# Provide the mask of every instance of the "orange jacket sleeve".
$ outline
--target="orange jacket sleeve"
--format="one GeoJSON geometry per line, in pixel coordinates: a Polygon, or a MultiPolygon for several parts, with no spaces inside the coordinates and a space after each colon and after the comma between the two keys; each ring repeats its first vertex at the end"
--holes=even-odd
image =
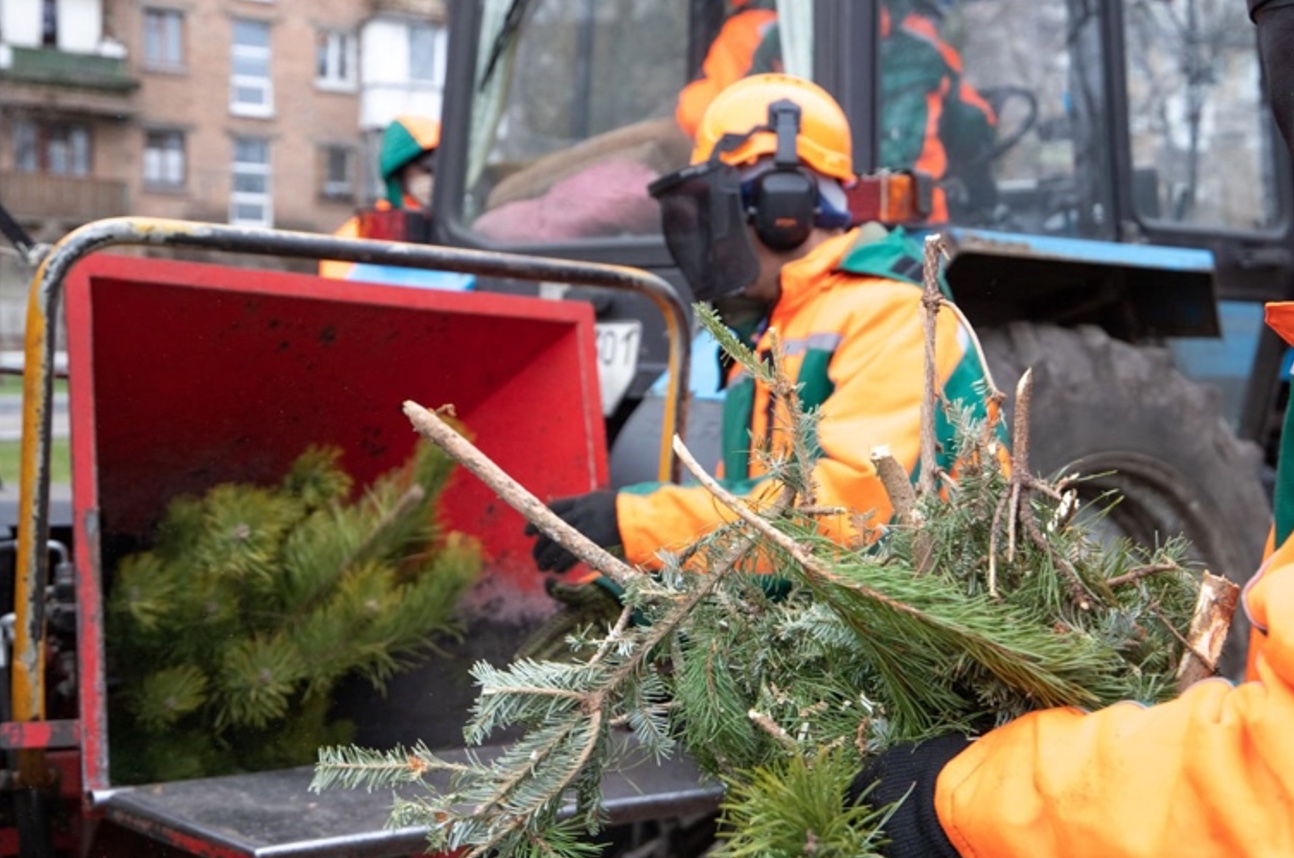
{"type": "MultiPolygon", "coordinates": [[[[857,291],[851,305],[831,304],[816,315],[838,321],[840,341],[827,369],[835,389],[821,407],[817,431],[822,454],[813,469],[818,505],[875,512],[874,522],[883,523],[890,518],[891,505],[870,458],[874,447],[887,444],[896,460],[911,474],[919,456],[924,343],[919,288],[891,281],[869,280],[867,289],[857,291]]],[[[647,494],[617,493],[617,513],[626,561],[650,569],[659,568],[658,550],[678,550],[735,516],[703,487],[664,485],[647,494]]],[[[939,313],[936,349],[941,384],[964,358],[968,347],[954,313],[947,311],[939,313]]],[[[750,502],[772,501],[779,489],[771,480],[754,480],[737,489],[750,502]]],[[[841,542],[851,537],[849,515],[819,519],[825,534],[841,542]]],[[[782,331],[784,337],[795,337],[796,331],[782,331]]]]}
{"type": "MultiPolygon", "coordinates": [[[[323,277],[335,279],[346,279],[350,271],[354,267],[354,263],[335,260],[324,259],[318,262],[318,274],[323,277]]],[[[341,238],[354,238],[359,237],[360,223],[358,216],[352,216],[333,232],[333,236],[341,238]]]]}
{"type": "Polygon", "coordinates": [[[1247,590],[1244,602],[1260,638],[1248,681],[1236,687],[1219,678],[1197,683],[1175,700],[1149,708],[1126,702],[1087,715],[1075,710],[1049,710],[1022,717],[975,742],[946,766],[937,781],[936,809],[948,837],[965,858],[1117,858],[1121,856],[1294,856],[1294,624],[1294,541],[1288,541],[1267,562],[1247,590]]]}
{"type": "Polygon", "coordinates": [[[700,76],[681,90],[676,107],[676,118],[680,127],[691,137],[706,109],[717,94],[730,84],[746,75],[750,68],[756,51],[765,33],[768,24],[776,20],[776,12],[771,10],[751,9],[736,13],[727,19],[709,48],[703,61],[700,76]]]}

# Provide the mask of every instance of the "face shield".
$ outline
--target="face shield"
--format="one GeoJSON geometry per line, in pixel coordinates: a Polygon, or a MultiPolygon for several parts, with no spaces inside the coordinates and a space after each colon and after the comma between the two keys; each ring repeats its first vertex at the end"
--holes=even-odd
{"type": "Polygon", "coordinates": [[[648,189],[661,205],[663,232],[670,252],[692,290],[695,300],[713,303],[736,296],[757,278],[759,267],[752,238],[747,227],[747,213],[742,197],[742,176],[738,169],[715,159],[708,162],[690,166],[651,182],[648,189]]]}

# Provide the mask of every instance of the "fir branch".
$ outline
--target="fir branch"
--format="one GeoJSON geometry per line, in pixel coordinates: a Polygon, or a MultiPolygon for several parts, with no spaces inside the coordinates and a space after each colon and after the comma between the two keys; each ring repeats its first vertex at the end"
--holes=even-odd
{"type": "Polygon", "coordinates": [[[421,783],[428,773],[438,771],[463,774],[472,771],[472,766],[448,762],[432,753],[421,741],[407,749],[399,744],[387,752],[357,747],[323,747],[318,750],[318,762],[308,791],[316,793],[334,789],[364,789],[368,791],[412,783],[421,783]]]}
{"type": "MultiPolygon", "coordinates": [[[[1007,617],[993,618],[981,629],[975,629],[919,609],[909,602],[899,601],[862,582],[845,578],[829,569],[802,545],[750,511],[703,470],[677,436],[673,447],[685,467],[721,502],[758,531],[761,535],[787,553],[806,573],[810,583],[826,584],[876,603],[898,614],[910,617],[921,625],[951,635],[957,647],[1003,680],[1016,687],[1029,688],[1043,705],[1070,705],[1095,702],[1096,698],[1093,693],[1053,674],[1030,658],[994,639],[992,635],[1010,627],[997,624],[1011,622],[1007,617]]],[[[832,595],[824,591],[819,594],[830,602],[832,595]]],[[[872,633],[869,629],[858,628],[861,635],[872,633]]]]}

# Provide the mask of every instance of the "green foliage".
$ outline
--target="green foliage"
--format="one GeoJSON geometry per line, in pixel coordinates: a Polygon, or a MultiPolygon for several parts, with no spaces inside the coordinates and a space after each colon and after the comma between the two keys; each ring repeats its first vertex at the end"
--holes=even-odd
{"type": "MultiPolygon", "coordinates": [[[[431,852],[461,849],[466,857],[515,854],[580,855],[581,841],[566,839],[574,823],[598,832],[601,776],[634,754],[670,755],[681,748],[725,787],[719,855],[876,855],[885,808],[844,807],[845,787],[868,755],[899,742],[953,731],[974,733],[1044,706],[1098,707],[1126,699],[1152,703],[1169,697],[1199,581],[1181,562],[1185,545],[1144,546],[1097,540],[1088,526],[1101,510],[1077,517],[1069,488],[1006,473],[997,455],[998,431],[950,409],[960,444],[958,477],[918,500],[916,517],[873,528],[855,545],[843,546],[822,535],[819,516],[838,513],[790,503],[766,505],[756,521],[724,526],[666,564],[663,572],[627,581],[622,617],[571,640],[574,662],[519,659],[503,668],[481,663],[473,672],[481,691],[464,735],[475,746],[501,733],[521,735],[497,756],[452,766],[421,749],[384,752],[331,748],[320,753],[313,790],[421,783],[426,796],[396,802],[391,823],[427,827],[431,852]],[[744,571],[754,555],[772,561],[776,576],[753,576],[744,571]]],[[[767,462],[788,501],[812,494],[813,444],[803,439],[781,460],[767,462]]],[[[793,412],[795,388],[734,343],[723,343],[751,373],[764,373],[793,412]]],[[[812,438],[815,415],[802,415],[795,430],[801,439],[812,438]]]]}
{"type": "Polygon", "coordinates": [[[854,756],[822,748],[810,758],[795,754],[727,780],[721,820],[722,844],[710,853],[718,858],[798,858],[809,855],[835,855],[863,858],[880,855],[878,849],[882,842],[877,832],[885,816],[884,811],[873,810],[865,804],[843,809],[840,801],[857,771],[854,756]]]}
{"type": "Polygon", "coordinates": [[[322,746],[351,741],[353,725],[329,720],[332,689],[343,678],[357,674],[379,688],[396,672],[437,651],[437,639],[458,633],[454,606],[481,568],[479,545],[459,534],[443,532],[436,519],[436,502],[453,465],[434,445],[420,444],[405,465],[381,476],[353,501],[353,479],[341,468],[339,448],[310,447],[294,462],[278,487],[227,483],[215,486],[204,496],[174,498],[156,531],[153,549],[125,557],[119,564],[107,603],[107,641],[114,685],[109,697],[112,774],[116,783],[154,781],[307,764],[322,746]]]}

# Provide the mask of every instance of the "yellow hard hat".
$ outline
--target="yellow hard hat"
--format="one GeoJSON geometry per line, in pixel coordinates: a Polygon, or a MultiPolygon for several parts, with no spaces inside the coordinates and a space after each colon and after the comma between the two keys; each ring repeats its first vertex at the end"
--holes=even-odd
{"type": "MultiPolygon", "coordinates": [[[[715,147],[725,135],[745,135],[755,128],[768,125],[770,103],[786,99],[799,106],[801,115],[799,131],[796,140],[796,153],[800,161],[818,173],[847,182],[853,181],[851,131],[843,110],[827,91],[809,80],[780,73],[766,73],[742,78],[720,92],[706,110],[698,124],[691,161],[694,165],[709,160],[715,147]]],[[[777,147],[776,134],[770,129],[755,132],[734,149],[720,155],[721,161],[734,165],[750,164],[761,157],[776,154],[777,147]]]]}

